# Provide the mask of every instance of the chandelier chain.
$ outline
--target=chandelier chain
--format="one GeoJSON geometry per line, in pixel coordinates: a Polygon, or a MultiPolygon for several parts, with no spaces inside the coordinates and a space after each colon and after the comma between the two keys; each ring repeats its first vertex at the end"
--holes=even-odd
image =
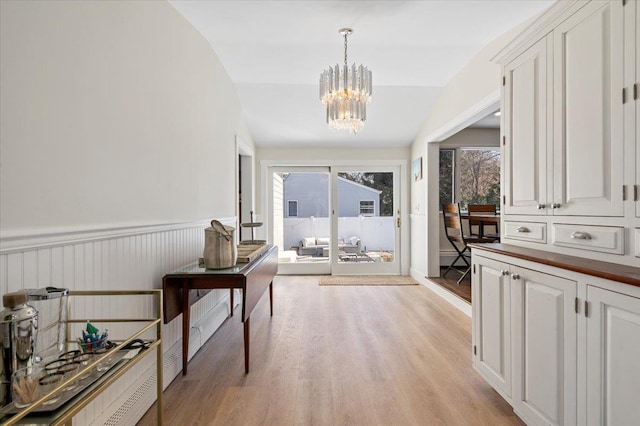
{"type": "Polygon", "coordinates": [[[344,65],[347,66],[347,38],[348,34],[346,31],[344,34],[344,65]]]}

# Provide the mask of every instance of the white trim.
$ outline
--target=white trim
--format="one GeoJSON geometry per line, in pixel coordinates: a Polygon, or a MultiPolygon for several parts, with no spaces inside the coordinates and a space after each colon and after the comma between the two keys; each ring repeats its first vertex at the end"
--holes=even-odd
{"type": "MultiPolygon", "coordinates": [[[[205,227],[209,226],[210,218],[186,222],[149,224],[107,225],[91,227],[77,227],[55,228],[36,230],[29,230],[3,231],[0,240],[0,254],[8,254],[27,250],[40,249],[99,240],[154,233],[189,228],[205,227]]],[[[218,219],[225,224],[235,224],[236,217],[218,219]]]]}
{"type": "Polygon", "coordinates": [[[458,115],[425,138],[427,143],[439,142],[466,128],[480,119],[485,117],[493,112],[497,111],[500,107],[500,97],[501,91],[499,87],[470,108],[458,115]]]}
{"type": "Polygon", "coordinates": [[[573,0],[571,1],[565,0],[563,1],[558,1],[544,11],[529,25],[518,35],[491,58],[491,62],[498,63],[503,63],[505,59],[512,55],[517,51],[521,51],[524,46],[535,39],[541,38],[549,32],[561,21],[567,16],[574,13],[589,2],[580,0],[573,0]]]}
{"type": "Polygon", "coordinates": [[[406,167],[408,160],[399,159],[393,160],[329,160],[299,160],[260,160],[261,168],[270,167],[286,167],[290,166],[297,167],[313,166],[328,167],[336,166],[355,167],[360,169],[372,166],[396,166],[403,165],[406,167]]]}
{"type": "Polygon", "coordinates": [[[469,317],[472,317],[472,309],[471,304],[425,277],[425,274],[418,271],[412,268],[410,275],[421,284],[449,303],[469,317]]]}

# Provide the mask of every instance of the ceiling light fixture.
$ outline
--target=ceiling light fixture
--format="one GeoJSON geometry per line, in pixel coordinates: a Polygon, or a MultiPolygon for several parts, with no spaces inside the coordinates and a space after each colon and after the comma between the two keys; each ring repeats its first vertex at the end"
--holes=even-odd
{"type": "Polygon", "coordinates": [[[344,66],[337,65],[322,72],[320,76],[320,99],[326,106],[326,121],[331,129],[347,130],[353,134],[357,133],[364,125],[366,118],[366,106],[372,98],[372,73],[368,68],[362,65],[356,67],[355,62],[350,68],[347,64],[347,37],[354,32],[351,28],[341,28],[338,33],[344,36],[344,66]]]}

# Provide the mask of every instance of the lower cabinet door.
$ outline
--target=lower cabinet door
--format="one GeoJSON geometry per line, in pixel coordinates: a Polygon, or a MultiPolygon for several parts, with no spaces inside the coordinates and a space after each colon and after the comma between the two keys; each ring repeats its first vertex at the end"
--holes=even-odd
{"type": "Polygon", "coordinates": [[[577,354],[576,347],[577,319],[576,306],[577,282],[523,268],[512,267],[512,298],[513,390],[512,394],[514,411],[530,425],[576,425],[577,385],[577,354]]]}
{"type": "Polygon", "coordinates": [[[510,398],[511,392],[510,293],[508,270],[509,266],[503,263],[481,257],[474,257],[473,262],[472,284],[473,334],[473,363],[475,367],[494,388],[506,398],[510,398]]]}
{"type": "Polygon", "coordinates": [[[587,294],[589,309],[587,321],[587,425],[637,425],[640,421],[640,299],[588,285],[587,294]]]}

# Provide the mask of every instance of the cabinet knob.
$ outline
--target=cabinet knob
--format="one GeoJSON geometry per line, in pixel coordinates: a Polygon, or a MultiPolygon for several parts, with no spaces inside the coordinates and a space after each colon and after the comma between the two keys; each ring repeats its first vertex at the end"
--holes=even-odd
{"type": "Polygon", "coordinates": [[[507,270],[501,270],[501,275],[503,276],[507,276],[509,273],[509,271],[507,270]]]}
{"type": "Polygon", "coordinates": [[[515,231],[519,233],[529,233],[531,232],[530,229],[524,226],[519,226],[515,231]]]}
{"type": "Polygon", "coordinates": [[[574,231],[570,236],[570,238],[575,239],[585,240],[589,240],[591,239],[591,235],[589,233],[580,231],[574,231]]]}
{"type": "Polygon", "coordinates": [[[539,204],[535,207],[540,210],[545,209],[546,205],[544,204],[539,204]]]}
{"type": "Polygon", "coordinates": [[[561,207],[561,204],[559,203],[554,203],[550,206],[554,209],[557,209],[561,207]]]}
{"type": "Polygon", "coordinates": [[[514,280],[519,280],[520,278],[521,277],[517,274],[515,273],[511,275],[511,278],[514,280]]]}

